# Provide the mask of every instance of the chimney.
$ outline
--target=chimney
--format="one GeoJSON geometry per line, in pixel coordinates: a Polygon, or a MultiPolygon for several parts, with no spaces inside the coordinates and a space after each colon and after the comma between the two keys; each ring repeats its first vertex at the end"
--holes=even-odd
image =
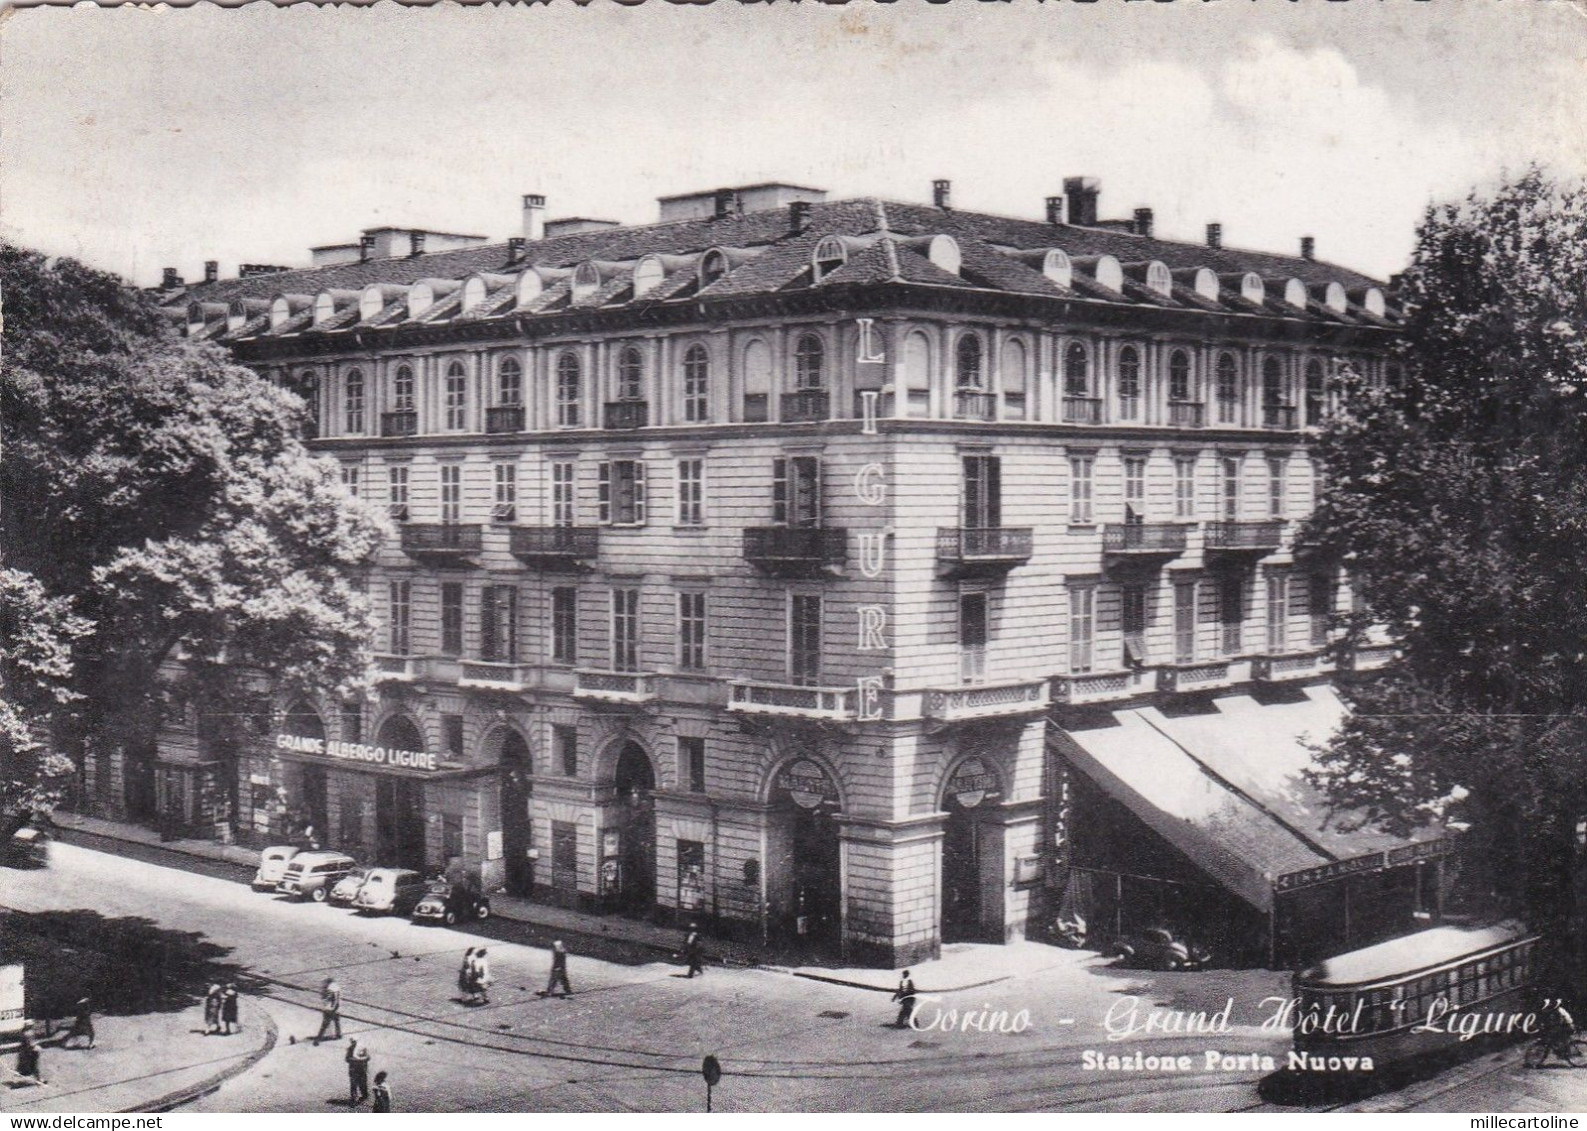
{"type": "Polygon", "coordinates": [[[1065,222],[1065,198],[1061,196],[1047,196],[1045,200],[1047,222],[1052,225],[1059,225],[1065,222]]]}
{"type": "Polygon", "coordinates": [[[1315,237],[1309,236],[1302,236],[1300,242],[1300,252],[1302,259],[1311,260],[1315,259],[1315,237]]]}
{"type": "Polygon", "coordinates": [[[1217,222],[1211,222],[1206,225],[1206,244],[1210,249],[1222,249],[1222,224],[1217,222]]]}
{"type": "Polygon", "coordinates": [[[215,283],[218,279],[218,261],[210,260],[205,262],[204,266],[205,270],[205,276],[204,281],[207,283],[215,283]]]}
{"type": "Polygon", "coordinates": [[[1082,226],[1094,226],[1097,222],[1100,191],[1100,182],[1094,177],[1078,176],[1065,178],[1064,183],[1064,190],[1067,201],[1067,215],[1069,223],[1082,226]]]}
{"type": "Polygon", "coordinates": [[[544,238],[546,207],[546,197],[541,194],[525,194],[522,198],[523,224],[522,238],[528,242],[538,242],[544,238]]]}
{"type": "Polygon", "coordinates": [[[714,219],[724,219],[736,213],[738,201],[736,191],[732,189],[717,189],[714,196],[714,219]]]}
{"type": "Polygon", "coordinates": [[[374,257],[376,245],[376,235],[366,233],[360,236],[359,262],[366,262],[374,257]]]}
{"type": "Polygon", "coordinates": [[[951,182],[946,179],[936,179],[932,184],[934,205],[940,209],[946,210],[951,208],[951,182]]]}
{"type": "Polygon", "coordinates": [[[812,206],[810,201],[795,201],[790,204],[789,214],[791,231],[796,234],[804,231],[808,224],[812,206]]]}
{"type": "Polygon", "coordinates": [[[516,262],[524,257],[526,242],[525,237],[517,236],[508,238],[508,262],[516,262]]]}
{"type": "Polygon", "coordinates": [[[1154,213],[1151,207],[1139,207],[1134,210],[1134,220],[1135,234],[1143,236],[1152,237],[1154,228],[1154,213]]]}
{"type": "Polygon", "coordinates": [[[426,238],[426,232],[418,229],[410,231],[410,256],[419,256],[424,254],[426,238]]]}
{"type": "Polygon", "coordinates": [[[173,267],[164,267],[163,272],[162,289],[175,289],[183,286],[183,281],[177,269],[173,267]]]}

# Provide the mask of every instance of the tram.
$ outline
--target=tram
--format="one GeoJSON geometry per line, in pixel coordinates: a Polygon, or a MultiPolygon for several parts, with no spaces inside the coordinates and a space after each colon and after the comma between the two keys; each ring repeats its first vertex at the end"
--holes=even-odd
{"type": "Polygon", "coordinates": [[[1540,1018],[1535,1017],[1540,938],[1516,921],[1478,928],[1447,926],[1433,928],[1327,959],[1295,976],[1294,1048],[1301,1059],[1339,1057],[1370,1058],[1376,1067],[1433,1053],[1484,1037],[1519,1037],[1536,1033],[1540,1018]]]}

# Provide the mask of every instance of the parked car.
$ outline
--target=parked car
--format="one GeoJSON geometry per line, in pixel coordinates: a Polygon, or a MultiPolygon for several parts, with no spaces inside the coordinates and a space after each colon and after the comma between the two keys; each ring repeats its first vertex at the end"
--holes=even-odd
{"type": "Polygon", "coordinates": [[[49,852],[49,834],[32,824],[20,826],[11,835],[4,846],[4,863],[9,867],[21,869],[47,868],[49,852]]]}
{"type": "Polygon", "coordinates": [[[356,860],[342,853],[333,851],[308,851],[299,853],[291,859],[277,890],[281,894],[297,899],[311,899],[316,902],[325,902],[332,885],[357,867],[356,860]]]}
{"type": "Polygon", "coordinates": [[[354,905],[356,897],[372,870],[367,867],[358,867],[347,873],[331,885],[327,901],[334,906],[349,907],[354,905]]]}
{"type": "Polygon", "coordinates": [[[1199,969],[1210,961],[1210,953],[1167,928],[1154,927],[1120,939],[1113,948],[1113,953],[1125,965],[1158,970],[1180,970],[1199,969]]]}
{"type": "Polygon", "coordinates": [[[296,847],[289,845],[278,845],[264,848],[260,854],[260,862],[251,886],[255,891],[274,891],[285,876],[289,861],[301,851],[296,847]]]}
{"type": "Polygon", "coordinates": [[[374,868],[369,874],[356,896],[353,905],[355,910],[374,913],[386,913],[409,916],[425,893],[428,884],[420,873],[408,869],[374,868]]]}
{"type": "Polygon", "coordinates": [[[445,880],[430,881],[423,897],[413,909],[412,918],[415,923],[439,921],[451,926],[464,919],[486,920],[490,914],[489,900],[479,891],[463,884],[455,884],[445,880]]]}

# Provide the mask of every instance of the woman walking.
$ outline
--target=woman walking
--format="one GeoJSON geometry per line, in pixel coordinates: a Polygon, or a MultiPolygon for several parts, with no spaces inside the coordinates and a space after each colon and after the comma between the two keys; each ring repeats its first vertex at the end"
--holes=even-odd
{"type": "Polygon", "coordinates": [[[223,1023],[225,1035],[231,1035],[235,1026],[240,1032],[239,1011],[239,994],[235,983],[227,983],[221,1001],[221,1019],[223,1023]]]}
{"type": "Polygon", "coordinates": [[[474,992],[475,965],[474,960],[475,951],[473,947],[469,947],[466,951],[457,975],[457,984],[459,992],[463,995],[463,1001],[466,1005],[472,999],[474,992]]]}
{"type": "Polygon", "coordinates": [[[204,1029],[205,1035],[212,1035],[219,1032],[221,1024],[222,998],[222,987],[218,984],[210,984],[204,1000],[204,1029]]]}

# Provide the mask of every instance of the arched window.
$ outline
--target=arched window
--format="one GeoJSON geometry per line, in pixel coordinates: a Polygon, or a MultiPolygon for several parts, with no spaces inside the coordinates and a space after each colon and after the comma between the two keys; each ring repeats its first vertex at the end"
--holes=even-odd
{"type": "Polygon", "coordinates": [[[817,244],[812,257],[813,281],[819,282],[828,275],[842,267],[847,261],[847,251],[841,240],[831,237],[825,237],[817,244]]]}
{"type": "MultiPolygon", "coordinates": [[[[1122,402],[1138,401],[1141,394],[1141,365],[1139,351],[1134,346],[1125,346],[1120,350],[1118,364],[1118,394],[1122,402]]],[[[1131,419],[1135,415],[1127,405],[1124,414],[1126,419],[1131,419]]]]}
{"type": "Polygon", "coordinates": [[[344,385],[344,432],[351,435],[363,434],[365,428],[365,382],[361,370],[354,368],[346,374],[344,385]]]}
{"type": "Polygon", "coordinates": [[[799,337],[795,351],[795,383],[797,389],[821,389],[824,384],[824,346],[820,336],[808,333],[799,337]]]}
{"type": "Polygon", "coordinates": [[[712,249],[702,257],[699,270],[700,288],[704,289],[720,279],[728,273],[728,261],[726,256],[720,249],[712,249]]]}
{"type": "Polygon", "coordinates": [[[571,281],[571,297],[575,303],[580,302],[596,293],[601,285],[601,277],[599,269],[591,262],[583,262],[576,267],[571,281]]]}
{"type": "Polygon", "coordinates": [[[1319,359],[1313,358],[1306,363],[1304,380],[1305,384],[1304,392],[1306,423],[1311,426],[1316,426],[1321,423],[1325,408],[1325,378],[1323,364],[1319,359]]]}
{"type": "Polygon", "coordinates": [[[299,377],[297,393],[305,402],[306,412],[303,431],[304,437],[311,439],[317,437],[320,417],[319,378],[314,370],[303,370],[299,377]]]}
{"type": "Polygon", "coordinates": [[[1264,406],[1278,406],[1285,403],[1284,377],[1282,364],[1278,358],[1270,355],[1264,359],[1262,369],[1262,402],[1264,406]]]}
{"type": "Polygon", "coordinates": [[[413,369],[404,363],[396,368],[392,384],[392,412],[413,412],[415,405],[415,390],[413,369]]]}
{"type": "Polygon", "coordinates": [[[466,426],[467,394],[467,378],[465,366],[460,361],[453,361],[448,367],[445,380],[444,394],[445,428],[451,431],[462,431],[466,426]]]}
{"type": "Polygon", "coordinates": [[[979,390],[983,385],[983,351],[980,337],[973,333],[967,333],[958,340],[955,357],[957,388],[979,390]]]}
{"type": "Polygon", "coordinates": [[[1076,341],[1068,346],[1064,355],[1064,392],[1067,397],[1086,397],[1089,392],[1089,359],[1085,347],[1076,341]]]}
{"type": "Polygon", "coordinates": [[[704,345],[694,343],[685,353],[683,361],[683,398],[684,418],[686,422],[703,422],[708,421],[709,357],[704,345]]]}
{"type": "Polygon", "coordinates": [[[1189,354],[1184,350],[1176,350],[1171,353],[1169,364],[1169,401],[1188,402],[1192,399],[1191,386],[1191,364],[1189,354]]]}
{"type": "Polygon", "coordinates": [[[643,398],[643,362],[640,352],[637,348],[630,346],[624,348],[620,353],[617,366],[617,399],[626,401],[639,400],[643,398]]]}
{"type": "Polygon", "coordinates": [[[522,366],[516,358],[509,355],[501,360],[498,370],[498,404],[505,406],[517,406],[522,404],[522,366]]]}
{"type": "Polygon", "coordinates": [[[1007,341],[1003,347],[999,372],[999,383],[1003,396],[1005,417],[1011,419],[1024,419],[1028,375],[1027,351],[1023,342],[1018,338],[1007,341]]]}
{"type": "Polygon", "coordinates": [[[770,350],[765,341],[757,338],[746,345],[743,357],[743,379],[742,412],[744,422],[763,422],[769,419],[769,394],[772,382],[773,363],[770,350]]]}
{"type": "Polygon", "coordinates": [[[556,368],[557,423],[562,426],[578,426],[580,422],[581,382],[581,370],[578,358],[571,352],[564,352],[558,357],[556,368]]]}
{"type": "Polygon", "coordinates": [[[1219,422],[1227,424],[1236,423],[1238,416],[1239,392],[1238,366],[1234,354],[1227,352],[1222,352],[1217,359],[1215,380],[1219,422]]]}

